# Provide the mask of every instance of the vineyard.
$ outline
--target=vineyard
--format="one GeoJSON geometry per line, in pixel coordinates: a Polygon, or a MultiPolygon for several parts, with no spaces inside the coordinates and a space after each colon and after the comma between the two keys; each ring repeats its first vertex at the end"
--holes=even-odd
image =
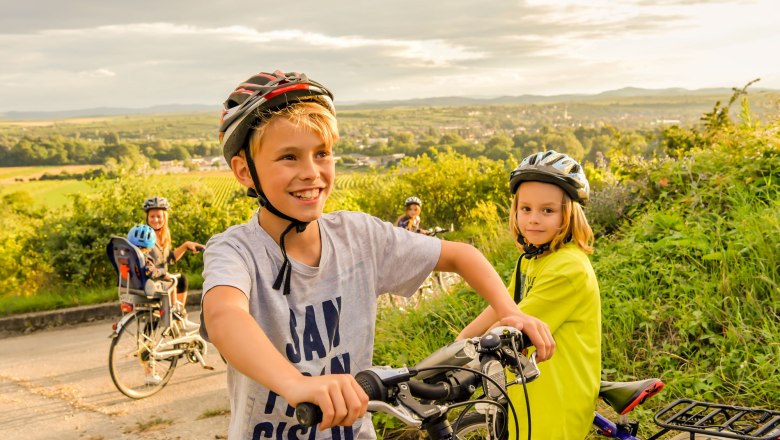
{"type": "MultiPolygon", "coordinates": [[[[96,191],[96,187],[88,181],[76,180],[29,180],[33,177],[37,177],[44,173],[56,174],[62,171],[64,167],[15,167],[11,168],[0,168],[0,177],[5,179],[0,181],[0,196],[19,192],[28,193],[39,207],[58,208],[68,206],[72,194],[88,194],[96,191]]],[[[166,174],[149,176],[161,193],[170,187],[201,186],[208,189],[207,194],[212,194],[211,206],[222,207],[235,193],[244,191],[230,171],[209,171],[174,174],[166,174]]],[[[352,209],[349,201],[361,192],[374,187],[380,183],[383,177],[377,174],[353,171],[338,171],[335,183],[335,190],[329,202],[329,209],[352,209]]]]}

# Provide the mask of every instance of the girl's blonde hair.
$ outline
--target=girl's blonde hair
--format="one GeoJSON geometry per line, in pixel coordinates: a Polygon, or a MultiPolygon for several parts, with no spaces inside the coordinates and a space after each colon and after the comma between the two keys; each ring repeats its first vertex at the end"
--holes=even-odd
{"type": "MultiPolygon", "coordinates": [[[[568,241],[572,241],[585,252],[589,254],[593,254],[593,249],[594,235],[585,215],[582,206],[578,202],[574,200],[563,190],[562,217],[562,222],[560,230],[550,243],[550,250],[555,251],[561,249],[568,241]]],[[[516,191],[511,204],[509,223],[510,230],[516,242],[521,233],[517,221],[518,199],[516,191]]],[[[518,246],[522,249],[521,245],[517,243],[518,246]]]]}
{"type": "MultiPolygon", "coordinates": [[[[250,150],[254,156],[259,152],[268,123],[276,117],[281,117],[286,119],[292,123],[296,127],[309,130],[317,134],[324,142],[327,147],[331,148],[339,138],[337,120],[334,114],[324,106],[315,101],[304,101],[287,106],[277,111],[271,112],[263,117],[258,124],[253,130],[250,136],[250,150]]],[[[239,153],[243,157],[244,151],[242,148],[239,153]]]]}

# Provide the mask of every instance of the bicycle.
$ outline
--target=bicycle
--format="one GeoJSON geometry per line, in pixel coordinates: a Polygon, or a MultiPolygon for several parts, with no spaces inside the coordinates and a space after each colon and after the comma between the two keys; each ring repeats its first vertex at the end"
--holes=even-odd
{"type": "MultiPolygon", "coordinates": [[[[357,373],[356,380],[370,398],[367,410],[391,415],[411,427],[426,431],[432,440],[446,440],[466,437],[456,436],[457,432],[464,433],[465,420],[469,420],[477,407],[500,407],[507,397],[504,369],[508,367],[519,375],[514,382],[523,383],[531,382],[539,376],[534,353],[528,358],[520,352],[531,344],[526,336],[513,327],[496,327],[484,336],[454,342],[438,350],[412,368],[373,367],[357,373]],[[463,409],[450,421],[450,411],[458,408],[463,409]],[[476,399],[472,399],[480,386],[484,393],[476,399]]],[[[306,428],[320,423],[322,414],[318,407],[310,403],[301,403],[295,409],[297,420],[306,428]]],[[[510,402],[509,409],[514,411],[510,402]]]]}
{"type": "MultiPolygon", "coordinates": [[[[670,440],[706,440],[729,439],[752,440],[780,440],[780,412],[729,405],[708,403],[687,399],[678,399],[655,413],[654,422],[661,428],[646,440],[657,440],[671,431],[680,431],[670,440]]],[[[660,379],[653,378],[628,382],[616,382],[602,381],[600,385],[599,398],[613,409],[618,415],[618,421],[612,421],[595,410],[592,425],[596,434],[600,436],[625,440],[638,440],[637,433],[639,429],[639,422],[629,419],[628,414],[639,405],[656,395],[663,389],[664,384],[660,379]]],[[[460,425],[463,433],[497,431],[502,422],[500,418],[489,419],[472,415],[460,425]]],[[[503,439],[509,438],[505,430],[490,438],[503,439]]]]}
{"type": "MultiPolygon", "coordinates": [[[[527,358],[520,352],[531,344],[522,333],[511,327],[497,327],[484,336],[455,342],[440,349],[411,369],[403,368],[375,367],[358,373],[355,378],[370,398],[368,411],[388,413],[412,428],[427,431],[430,439],[507,439],[510,428],[519,434],[517,425],[508,427],[508,413],[512,411],[515,421],[518,414],[506,395],[506,387],[531,382],[539,376],[534,354],[527,358]],[[452,423],[447,417],[449,411],[459,407],[466,407],[452,423]],[[506,384],[505,367],[519,374],[513,382],[506,384]],[[480,384],[483,390],[482,395],[472,400],[480,384]]],[[[654,421],[662,429],[646,440],[655,440],[671,431],[681,431],[672,440],[697,439],[780,440],[780,412],[678,399],[656,413],[654,421]]],[[[638,422],[629,420],[628,414],[635,408],[660,392],[664,386],[661,380],[654,378],[629,382],[614,382],[602,381],[599,396],[619,414],[618,422],[614,422],[595,411],[593,425],[598,435],[625,440],[637,440],[638,422]]],[[[303,426],[312,426],[320,421],[321,414],[315,405],[305,403],[296,406],[296,415],[303,426]]]]}
{"type": "Polygon", "coordinates": [[[176,290],[179,274],[173,274],[172,281],[155,281],[145,278],[143,269],[144,255],[124,237],[112,237],[107,247],[107,255],[118,274],[118,294],[123,315],[112,327],[109,355],[109,371],[113,382],[119,391],[130,398],[139,399],[151,396],[161,390],[169,381],[180,359],[185,358],[188,362],[200,364],[204,369],[213,370],[205,361],[208,348],[206,342],[199,334],[199,325],[190,326],[180,313],[182,305],[176,301],[176,290]]]}

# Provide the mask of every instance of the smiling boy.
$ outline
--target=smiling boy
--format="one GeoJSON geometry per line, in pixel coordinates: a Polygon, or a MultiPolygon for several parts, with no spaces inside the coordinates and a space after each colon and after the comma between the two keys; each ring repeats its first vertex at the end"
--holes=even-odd
{"type": "Polygon", "coordinates": [[[331,93],[322,85],[299,73],[259,73],[238,86],[226,101],[220,133],[223,150],[236,178],[262,205],[247,224],[234,226],[210,239],[204,259],[203,335],[211,340],[228,361],[228,385],[231,401],[230,439],[261,438],[375,438],[370,416],[366,415],[367,397],[352,375],[371,366],[378,295],[388,291],[410,296],[432,270],[457,272],[488,301],[505,323],[523,329],[537,346],[541,361],[552,355],[555,343],[545,323],[519,312],[507,294],[498,274],[475,248],[467,244],[444,241],[400,229],[367,214],[343,211],[323,214],[324,205],[333,188],[335,169],[332,146],[339,137],[331,93]],[[302,402],[313,402],[321,407],[324,417],[316,433],[296,424],[293,407],[302,402]]]}

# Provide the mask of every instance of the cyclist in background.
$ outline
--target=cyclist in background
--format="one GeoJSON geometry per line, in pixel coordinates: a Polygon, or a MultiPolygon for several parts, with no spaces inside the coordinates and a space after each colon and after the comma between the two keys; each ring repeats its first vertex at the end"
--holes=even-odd
{"type": "Polygon", "coordinates": [[[417,232],[425,234],[429,232],[421,228],[421,219],[420,215],[421,211],[422,203],[418,197],[413,196],[407,198],[404,203],[405,209],[405,214],[399,217],[396,221],[396,226],[400,227],[412,232],[417,232]]]}
{"type": "MultiPolygon", "coordinates": [[[[588,257],[592,252],[593,234],[582,209],[589,199],[589,185],[580,164],[568,156],[554,151],[547,151],[528,156],[510,175],[510,188],[513,194],[510,218],[510,228],[522,253],[508,288],[522,312],[535,316],[548,324],[556,341],[556,356],[549,361],[539,365],[540,377],[527,385],[530,404],[532,438],[548,440],[584,439],[590,431],[600,384],[601,366],[601,313],[599,289],[595,274],[588,257]]],[[[481,335],[496,322],[495,312],[488,308],[462,331],[459,338],[481,335]]],[[[527,433],[526,403],[521,386],[509,388],[510,397],[517,411],[521,433],[527,433]]],[[[511,413],[509,426],[514,426],[511,413]]]]}
{"type": "Polygon", "coordinates": [[[366,413],[368,398],[352,375],[371,366],[375,328],[377,295],[391,291],[410,296],[433,269],[457,272],[491,304],[506,324],[522,328],[537,345],[542,359],[551,356],[555,344],[546,324],[519,311],[506,294],[499,276],[480,252],[468,244],[443,241],[421,234],[411,234],[369,215],[357,212],[339,211],[323,214],[324,205],[334,186],[335,172],[333,145],[338,138],[338,128],[330,90],[300,73],[277,72],[256,74],[238,86],[225,101],[220,132],[222,150],[237,179],[261,205],[247,223],[231,227],[209,239],[205,257],[201,334],[212,342],[228,362],[228,385],[231,403],[230,439],[261,438],[376,438],[370,415],[366,413]],[[301,402],[311,402],[322,408],[323,420],[316,433],[300,426],[292,409],[301,402]]]}
{"type": "MultiPolygon", "coordinates": [[[[172,246],[170,230],[168,225],[170,204],[165,197],[153,196],[144,201],[143,206],[146,216],[146,222],[154,231],[156,238],[156,243],[151,250],[150,254],[153,259],[155,266],[167,272],[169,264],[174,264],[181,259],[187,250],[197,254],[204,246],[196,242],[187,241],[175,249],[172,246]]],[[[187,314],[186,307],[186,302],[188,290],[188,282],[186,276],[183,272],[178,278],[176,300],[180,305],[180,313],[186,318],[187,314]]]]}

